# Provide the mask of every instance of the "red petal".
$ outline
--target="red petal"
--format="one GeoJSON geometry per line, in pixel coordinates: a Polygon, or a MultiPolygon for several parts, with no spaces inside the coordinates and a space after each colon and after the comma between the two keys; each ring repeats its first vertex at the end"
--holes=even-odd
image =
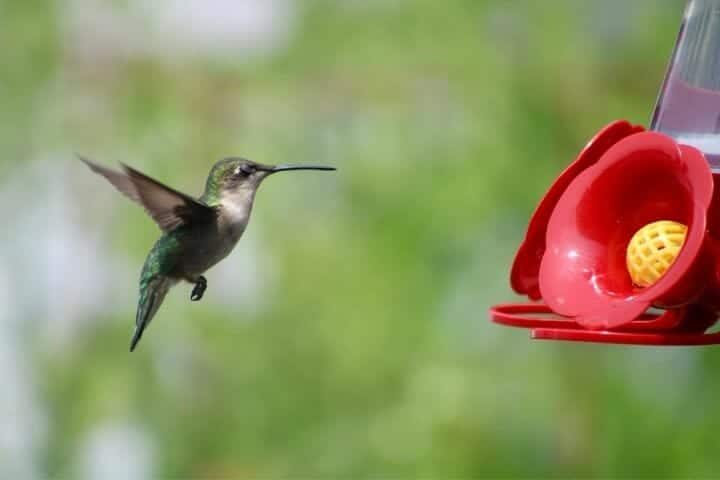
{"type": "Polygon", "coordinates": [[[630,135],[644,131],[643,126],[635,126],[624,120],[620,120],[609,124],[594,136],[583,149],[575,160],[563,171],[544,196],[530,220],[525,238],[518,250],[511,271],[511,286],[517,293],[526,295],[534,300],[540,299],[539,278],[540,265],[546,246],[546,232],[549,219],[558,201],[573,180],[582,172],[597,162],[608,149],[622,139],[630,135]]]}

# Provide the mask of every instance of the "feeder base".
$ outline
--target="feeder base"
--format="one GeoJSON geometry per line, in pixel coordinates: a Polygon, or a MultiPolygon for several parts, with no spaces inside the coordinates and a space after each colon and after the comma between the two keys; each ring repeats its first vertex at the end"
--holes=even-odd
{"type": "Polygon", "coordinates": [[[573,319],[554,314],[547,305],[539,303],[526,303],[524,304],[503,304],[490,307],[490,315],[493,322],[507,326],[530,329],[532,339],[570,341],[615,344],[661,346],[706,345],[720,344],[720,333],[704,333],[705,328],[715,322],[715,315],[707,310],[689,311],[689,309],[668,310],[657,314],[649,313],[618,329],[610,330],[589,330],[576,323],[573,319]],[[680,319],[685,324],[698,325],[698,331],[679,330],[680,319]],[[699,316],[699,318],[686,318],[689,313],[699,316]]]}

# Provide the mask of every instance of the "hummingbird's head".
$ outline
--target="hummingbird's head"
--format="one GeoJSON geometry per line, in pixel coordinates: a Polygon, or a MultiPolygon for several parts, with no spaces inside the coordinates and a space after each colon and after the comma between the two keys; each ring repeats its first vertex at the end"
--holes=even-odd
{"type": "Polygon", "coordinates": [[[319,166],[269,165],[259,163],[239,157],[230,157],[218,161],[214,166],[208,178],[206,192],[215,192],[221,196],[225,193],[239,193],[244,191],[251,192],[255,191],[263,180],[268,176],[278,172],[296,170],[335,170],[334,167],[319,166]]]}

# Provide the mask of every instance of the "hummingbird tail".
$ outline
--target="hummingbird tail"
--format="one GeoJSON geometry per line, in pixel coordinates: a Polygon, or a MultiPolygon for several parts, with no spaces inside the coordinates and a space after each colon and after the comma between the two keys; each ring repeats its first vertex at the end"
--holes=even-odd
{"type": "Polygon", "coordinates": [[[141,282],[140,293],[136,317],[136,328],[130,344],[130,352],[134,351],[144,332],[162,303],[172,283],[168,277],[162,276],[156,276],[145,282],[141,282]]]}
{"type": "Polygon", "coordinates": [[[133,352],[141,338],[145,328],[144,326],[142,327],[136,327],[136,328],[133,335],[130,346],[130,352],[133,352]]]}

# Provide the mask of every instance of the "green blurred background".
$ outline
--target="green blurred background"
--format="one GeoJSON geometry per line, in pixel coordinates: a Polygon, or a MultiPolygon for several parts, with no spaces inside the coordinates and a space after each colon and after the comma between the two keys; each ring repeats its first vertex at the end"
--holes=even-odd
{"type": "Polygon", "coordinates": [[[491,303],[512,300],[507,271],[533,208],[552,180],[601,126],[619,117],[647,125],[680,22],[683,0],[287,0],[29,1],[0,0],[0,194],[4,224],[0,247],[0,478],[382,478],[581,477],[710,477],[720,472],[716,449],[720,417],[713,413],[720,390],[716,377],[720,359],[718,348],[638,348],[529,341],[526,332],[491,325],[486,312],[491,303]],[[202,302],[189,303],[190,285],[174,288],[134,355],[126,351],[133,326],[139,269],[159,230],[142,212],[74,159],[77,151],[110,166],[121,160],[188,193],[198,194],[215,159],[238,154],[266,163],[318,163],[338,166],[337,174],[287,174],[271,178],[260,190],[250,227],[234,254],[208,274],[209,288],[202,302]]]}

